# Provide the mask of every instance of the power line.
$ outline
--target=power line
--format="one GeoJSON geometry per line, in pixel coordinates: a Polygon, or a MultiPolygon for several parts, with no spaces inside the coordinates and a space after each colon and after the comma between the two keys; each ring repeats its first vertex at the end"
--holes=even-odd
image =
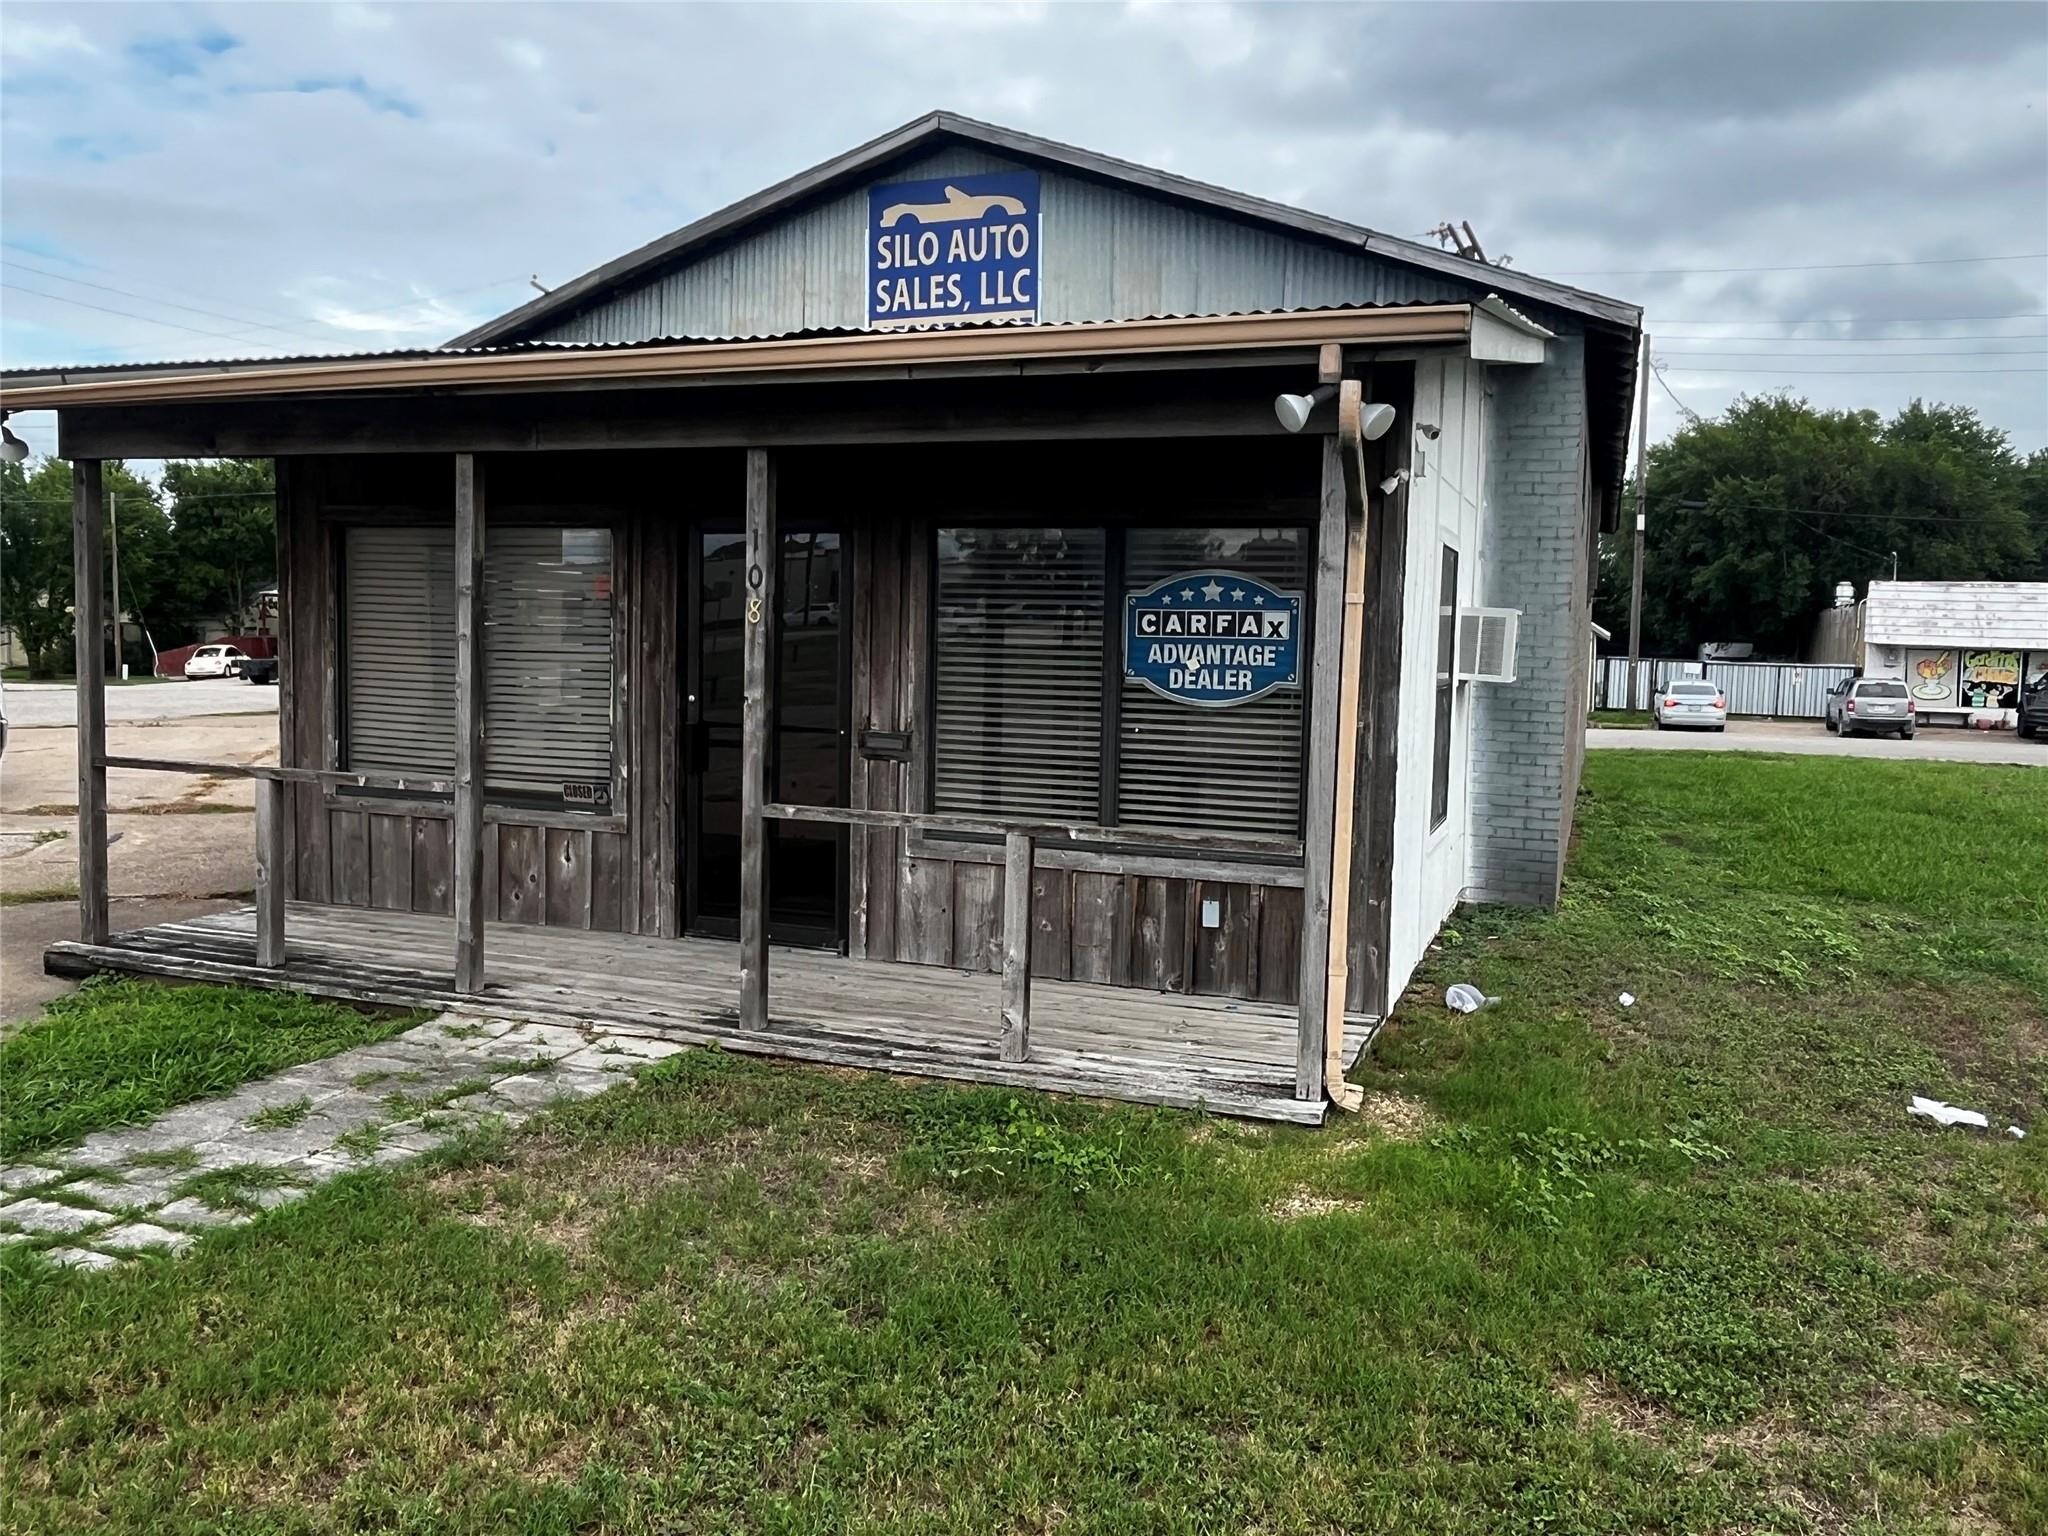
{"type": "MultiPolygon", "coordinates": [[[[71,265],[155,287],[190,298],[202,298],[221,303],[235,303],[248,310],[282,319],[333,327],[315,317],[275,310],[237,298],[228,300],[217,295],[184,290],[151,277],[146,277],[74,258],[61,258],[71,265]]],[[[469,295],[525,282],[524,276],[511,276],[473,286],[414,297],[405,308],[469,295]]],[[[364,312],[371,318],[380,318],[399,312],[393,309],[364,312]]],[[[0,241],[0,249],[24,250],[23,247],[0,241]]],[[[165,303],[170,301],[151,298],[148,302],[165,303]]]]}
{"type": "Polygon", "coordinates": [[[1983,358],[2048,356],[2048,348],[1994,350],[1966,349],[1929,349],[1856,355],[1820,352],[1769,352],[1750,350],[1665,350],[1662,355],[1667,358],[1712,357],[1753,357],[1767,360],[1784,359],[1825,359],[1839,363],[1882,362],[1900,358],[1928,357],[1983,358]]]}
{"type": "MultiPolygon", "coordinates": [[[[1668,505],[1684,510],[1719,510],[1768,513],[1790,517],[1806,517],[1888,523],[1931,523],[1961,526],[1984,525],[2012,526],[2015,519],[1965,514],[1931,514],[1852,510],[1797,509],[1778,505],[1753,502],[1713,502],[1698,500],[1678,500],[1668,505]]],[[[2024,511],[2015,515],[2022,526],[2025,521],[2024,511]]]]}
{"type": "Polygon", "coordinates": [[[1650,358],[1650,371],[1657,382],[1688,422],[1694,425],[1703,425],[1700,414],[1687,405],[1675,392],[1664,377],[1654,358],[1650,358]]]}
{"type": "MultiPolygon", "coordinates": [[[[1763,341],[1782,345],[1791,344],[1879,346],[1921,341],[2048,340],[2048,333],[1993,333],[1975,332],[1940,335],[1841,337],[1682,334],[1674,336],[1664,333],[1666,339],[1709,342],[1740,341],[1763,341]]],[[[1820,323],[1825,322],[1787,322],[1797,324],[1820,323]]]]}
{"type": "Polygon", "coordinates": [[[1782,369],[1760,366],[1743,368],[1725,367],[1682,367],[1677,371],[1711,374],[1791,374],[1864,378],[1892,375],[2014,374],[2033,374],[2048,373],[2048,367],[1996,368],[1833,369],[1821,370],[1806,368],[1782,369]]]}
{"type": "Polygon", "coordinates": [[[2007,261],[2048,259],[2048,252],[1804,264],[1701,268],[1565,270],[1549,269],[1548,276],[1633,276],[1706,275],[1911,267],[1918,266],[1986,263],[2007,261]]]}
{"type": "Polygon", "coordinates": [[[277,344],[252,340],[243,335],[207,330],[107,306],[95,304],[0,280],[0,287],[78,307],[203,336],[234,342],[239,345],[267,348],[274,351],[284,350],[277,344]]]}
{"type": "Polygon", "coordinates": [[[266,329],[316,342],[322,339],[281,326],[250,320],[245,316],[178,303],[131,290],[81,279],[9,259],[0,258],[0,264],[43,277],[135,299],[144,302],[245,325],[255,329],[266,329]]]}
{"type": "Polygon", "coordinates": [[[1913,324],[1954,323],[2048,318],[2048,310],[1987,315],[1958,315],[1909,317],[1887,316],[1839,316],[1808,319],[1798,319],[1782,317],[1679,319],[1664,320],[1662,324],[1710,325],[1727,324],[1780,324],[1792,326],[1834,324],[1913,324]]]}
{"type": "Polygon", "coordinates": [[[1821,528],[1807,524],[1795,514],[1787,514],[1806,528],[1809,533],[1817,534],[1845,548],[1880,562],[1888,562],[1892,557],[1891,552],[1878,552],[1844,539],[1821,528]]]}

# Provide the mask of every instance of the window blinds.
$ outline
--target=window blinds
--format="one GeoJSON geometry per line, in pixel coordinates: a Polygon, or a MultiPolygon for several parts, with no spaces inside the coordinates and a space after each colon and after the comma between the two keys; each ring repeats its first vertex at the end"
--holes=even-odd
{"type": "Polygon", "coordinates": [[[346,767],[447,777],[455,771],[455,606],[452,526],[349,527],[344,534],[344,687],[346,767]]]}
{"type": "MultiPolygon", "coordinates": [[[[565,784],[602,786],[596,803],[608,802],[612,771],[612,548],[607,529],[509,526],[492,528],[485,553],[483,634],[486,786],[493,792],[563,801],[565,784]]],[[[344,536],[344,698],[347,765],[354,768],[449,775],[454,771],[455,643],[452,527],[349,527],[344,536]]]]}
{"type": "MultiPolygon", "coordinates": [[[[1163,698],[1133,681],[1125,682],[1121,700],[1116,822],[1127,826],[1198,827],[1224,832],[1293,836],[1300,832],[1304,689],[1281,689],[1248,704],[1208,709],[1163,698]]],[[[1303,528],[1186,530],[1133,529],[1127,535],[1125,587],[1136,592],[1178,572],[1211,568],[1244,573],[1283,591],[1303,591],[1307,577],[1307,544],[1303,528]]],[[[1304,663],[1313,661],[1304,642],[1304,663]]]]}
{"type": "Polygon", "coordinates": [[[490,789],[561,798],[565,785],[596,786],[607,803],[612,777],[612,558],[610,533],[603,529],[513,526],[492,528],[486,545],[484,646],[486,784],[490,789]]]}
{"type": "Polygon", "coordinates": [[[1106,560],[1102,529],[941,529],[937,542],[934,639],[934,808],[945,812],[1044,817],[1092,824],[1099,819],[1106,560]]]}

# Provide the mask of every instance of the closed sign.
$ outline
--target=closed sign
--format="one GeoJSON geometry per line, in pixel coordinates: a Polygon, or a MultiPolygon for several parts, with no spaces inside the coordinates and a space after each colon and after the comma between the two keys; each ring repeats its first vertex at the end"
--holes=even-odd
{"type": "Polygon", "coordinates": [[[872,329],[900,329],[968,322],[1036,322],[1039,313],[1039,176],[1034,172],[1005,172],[879,185],[869,189],[868,248],[868,322],[872,329]]]}
{"type": "Polygon", "coordinates": [[[1302,594],[1277,590],[1247,576],[1219,569],[1180,573],[1126,596],[1124,623],[1125,676],[1168,699],[1205,707],[1226,707],[1250,702],[1280,688],[1299,689],[1302,594]]]}

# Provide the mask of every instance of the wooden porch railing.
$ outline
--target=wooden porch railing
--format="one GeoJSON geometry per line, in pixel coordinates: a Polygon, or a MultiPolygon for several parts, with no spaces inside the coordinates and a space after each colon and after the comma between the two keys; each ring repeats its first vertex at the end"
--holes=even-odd
{"type": "MultiPolygon", "coordinates": [[[[320,770],[292,767],[101,754],[89,760],[102,776],[107,769],[187,773],[218,778],[246,778],[255,781],[256,907],[256,965],[269,968],[283,966],[285,959],[286,854],[283,786],[289,783],[430,794],[453,794],[452,780],[385,773],[320,770]]],[[[80,898],[82,911],[99,913],[103,930],[107,901],[104,851],[97,861],[80,857],[80,898]]]]}
{"type": "MultiPolygon", "coordinates": [[[[1000,837],[1004,842],[1003,945],[1000,1054],[1007,1063],[1030,1059],[1029,1039],[1033,926],[1032,878],[1038,846],[1136,846],[1178,852],[1300,860],[1304,845],[1300,839],[988,818],[952,814],[764,803],[759,812],[766,820],[914,831],[964,837],[1000,837]]],[[[742,955],[742,1017],[767,1018],[767,962],[764,936],[757,956],[742,955]]],[[[742,861],[741,910],[766,912],[765,858],[742,861]]]]}

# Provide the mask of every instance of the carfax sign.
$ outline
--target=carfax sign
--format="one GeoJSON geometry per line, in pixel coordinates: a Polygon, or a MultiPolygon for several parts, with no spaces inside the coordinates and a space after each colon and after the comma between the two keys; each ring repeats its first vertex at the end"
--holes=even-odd
{"type": "Polygon", "coordinates": [[[870,187],[868,223],[868,322],[871,328],[896,329],[991,321],[1037,321],[1039,284],[1039,176],[1034,172],[1005,172],[870,187]]]}
{"type": "Polygon", "coordinates": [[[1168,699],[1203,707],[1226,707],[1247,703],[1280,688],[1299,689],[1302,594],[1277,590],[1245,575],[1218,569],[1180,573],[1126,597],[1124,620],[1125,676],[1168,699]]]}

